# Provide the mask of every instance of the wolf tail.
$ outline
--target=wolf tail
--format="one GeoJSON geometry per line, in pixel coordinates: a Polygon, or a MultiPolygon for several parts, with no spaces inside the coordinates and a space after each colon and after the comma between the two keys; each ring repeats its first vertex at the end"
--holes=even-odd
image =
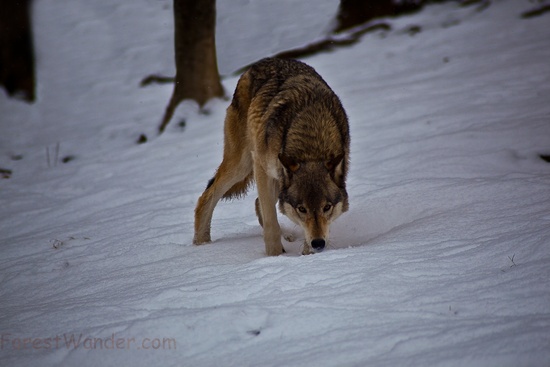
{"type": "Polygon", "coordinates": [[[250,173],[245,179],[233,185],[221,198],[229,200],[234,199],[238,199],[242,198],[246,195],[249,188],[253,182],[254,178],[253,177],[253,173],[250,173]]]}

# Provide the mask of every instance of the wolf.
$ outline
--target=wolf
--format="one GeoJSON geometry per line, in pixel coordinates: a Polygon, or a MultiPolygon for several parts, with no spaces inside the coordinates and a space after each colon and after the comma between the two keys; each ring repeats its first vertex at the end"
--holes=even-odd
{"type": "Polygon", "coordinates": [[[349,151],[350,139],[348,119],[340,100],[319,74],[311,67],[297,60],[266,58],[252,65],[239,79],[230,105],[227,109],[224,125],[224,149],[222,162],[199,199],[195,211],[194,244],[203,244],[211,241],[211,222],[214,209],[220,199],[238,198],[246,194],[248,188],[255,180],[259,197],[255,201],[256,214],[263,231],[266,252],[268,256],[277,256],[284,252],[281,240],[281,229],[278,222],[276,206],[278,201],[279,210],[304,230],[305,241],[302,253],[307,254],[323,251],[327,243],[330,223],[349,209],[348,196],[346,189],[346,179],[349,163],[349,151]]]}

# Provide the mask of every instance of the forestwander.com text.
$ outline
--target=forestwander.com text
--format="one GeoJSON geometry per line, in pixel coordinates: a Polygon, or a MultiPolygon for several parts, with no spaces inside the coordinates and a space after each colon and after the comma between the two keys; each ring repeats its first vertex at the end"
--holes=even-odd
{"type": "Polygon", "coordinates": [[[0,350],[37,350],[64,349],[105,350],[177,350],[177,344],[175,338],[154,338],[118,337],[114,333],[105,338],[87,336],[80,334],[68,334],[56,335],[53,337],[20,337],[7,333],[0,334],[0,350]]]}

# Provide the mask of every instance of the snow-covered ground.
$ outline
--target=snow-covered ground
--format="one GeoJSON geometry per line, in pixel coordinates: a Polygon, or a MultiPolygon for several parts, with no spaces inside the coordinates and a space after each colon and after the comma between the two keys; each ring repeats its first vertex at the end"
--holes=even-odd
{"type": "MultiPolygon", "coordinates": [[[[351,121],[352,161],[348,184],[351,210],[332,224],[330,249],[320,254],[299,257],[298,243],[286,243],[288,255],[268,259],[253,208],[255,193],[239,201],[220,203],[214,215],[211,245],[192,246],[194,204],[221,159],[223,117],[228,100],[214,100],[200,114],[194,103],[184,103],[162,137],[154,134],[173,86],[137,87],[141,78],[151,73],[173,74],[171,1],[136,0],[131,2],[43,0],[34,2],[35,45],[37,54],[38,103],[29,105],[0,96],[0,167],[14,170],[11,178],[0,180],[0,366],[14,366],[550,366],[550,165],[538,157],[550,153],[550,14],[523,20],[519,15],[537,5],[527,0],[494,0],[486,10],[452,4],[430,6],[416,15],[390,20],[393,31],[366,35],[357,45],[304,60],[317,69],[343,100],[351,121]],[[146,145],[134,143],[142,132],[150,138],[146,145]],[[420,26],[422,32],[410,35],[411,26],[420,26]]],[[[262,4],[242,0],[239,7],[218,1],[218,57],[224,75],[260,57],[305,44],[325,33],[338,3],[310,1],[299,10],[291,0],[262,4]]],[[[238,77],[223,79],[229,96],[238,77]]],[[[287,230],[301,233],[287,218],[280,219],[287,230]]]]}

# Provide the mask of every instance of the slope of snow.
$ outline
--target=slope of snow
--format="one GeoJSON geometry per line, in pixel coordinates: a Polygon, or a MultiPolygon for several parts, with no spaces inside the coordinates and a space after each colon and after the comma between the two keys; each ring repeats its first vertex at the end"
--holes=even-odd
{"type": "MultiPolygon", "coordinates": [[[[528,1],[496,0],[484,11],[452,4],[431,6],[416,15],[391,20],[391,32],[370,34],[354,46],[307,59],[339,94],[352,122],[352,162],[348,185],[351,209],[333,224],[329,250],[310,256],[298,256],[302,233],[288,219],[280,217],[285,229],[299,235],[295,243],[285,243],[288,255],[267,259],[254,211],[254,190],[243,200],[218,204],[212,226],[213,244],[192,246],[194,204],[221,160],[223,119],[228,100],[214,100],[200,114],[192,102],[183,104],[163,137],[153,136],[172,86],[137,87],[140,79],[151,72],[173,73],[170,1],[127,3],[45,0],[34,3],[40,101],[31,106],[0,96],[0,167],[13,169],[12,178],[0,180],[0,365],[77,366],[161,365],[166,366],[403,366],[548,366],[550,360],[550,167],[538,154],[550,154],[550,30],[547,16],[521,20],[520,14],[534,6],[528,1]],[[144,145],[134,144],[141,132],[151,139],[144,145]],[[411,37],[406,30],[419,25],[422,31],[411,37]]],[[[320,6],[318,15],[291,12],[278,30],[271,19],[289,4],[268,10],[256,5],[241,13],[220,3],[218,8],[220,70],[232,70],[250,61],[319,36],[326,28],[330,6],[320,6]]],[[[230,96],[238,79],[234,77],[223,80],[230,96]]]]}

